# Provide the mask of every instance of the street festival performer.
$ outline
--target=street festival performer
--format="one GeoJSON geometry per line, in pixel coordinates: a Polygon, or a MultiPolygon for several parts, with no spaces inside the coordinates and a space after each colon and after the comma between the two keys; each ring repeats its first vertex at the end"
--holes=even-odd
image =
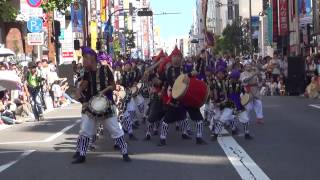
{"type": "Polygon", "coordinates": [[[244,64],[244,72],[241,73],[240,80],[243,84],[245,88],[245,90],[250,96],[250,100],[247,106],[247,110],[250,112],[253,108],[255,112],[258,124],[262,124],[264,123],[263,116],[262,102],[260,92],[259,76],[260,72],[259,73],[259,68],[253,66],[249,60],[246,60],[244,64]]]}
{"type": "Polygon", "coordinates": [[[130,140],[137,140],[137,139],[134,135],[133,126],[134,128],[134,122],[136,118],[136,114],[137,108],[134,98],[137,92],[136,83],[136,78],[135,73],[132,69],[132,62],[129,60],[125,62],[123,71],[122,71],[120,84],[123,86],[126,92],[126,97],[124,106],[122,111],[124,112],[123,116],[122,117],[122,123],[124,130],[128,133],[130,140]]]}
{"type": "Polygon", "coordinates": [[[110,133],[111,137],[120,149],[123,156],[123,161],[131,161],[127,149],[127,144],[124,138],[124,133],[119,124],[115,112],[115,108],[112,97],[112,93],[115,88],[115,84],[113,75],[107,64],[107,59],[103,53],[98,56],[101,62],[103,70],[98,70],[97,63],[97,55],[95,51],[87,47],[82,47],[83,64],[85,69],[85,72],[80,83],[80,85],[76,92],[76,98],[82,103],[81,126],[77,143],[76,152],[73,158],[75,159],[72,163],[76,164],[85,162],[90,139],[95,135],[98,121],[104,122],[104,128],[110,133]],[[103,87],[98,87],[99,85],[103,87]]]}
{"type": "Polygon", "coordinates": [[[249,117],[248,112],[246,108],[246,104],[242,104],[241,98],[240,96],[243,91],[243,86],[239,80],[240,76],[240,72],[237,70],[233,70],[227,78],[226,74],[227,74],[224,66],[219,66],[215,69],[217,69],[217,79],[212,82],[212,93],[215,104],[215,114],[212,119],[211,123],[212,131],[212,139],[213,141],[217,140],[217,137],[221,135],[223,127],[228,124],[231,129],[232,135],[236,135],[237,133],[236,119],[242,124],[243,124],[245,133],[245,139],[249,140],[253,138],[251,136],[249,133],[249,117]]]}
{"type": "Polygon", "coordinates": [[[157,56],[153,57],[153,65],[146,70],[144,75],[144,79],[147,83],[149,86],[150,92],[149,90],[150,101],[148,106],[149,108],[147,112],[146,131],[145,140],[149,140],[151,139],[151,135],[158,135],[158,129],[163,116],[164,116],[163,105],[161,97],[163,95],[161,94],[162,90],[163,83],[160,79],[157,70],[156,66],[157,68],[161,63],[161,68],[165,68],[164,65],[168,62],[166,54],[161,50],[161,51],[157,56]]]}
{"type": "MultiPolygon", "coordinates": [[[[168,132],[169,124],[178,121],[186,121],[186,113],[187,111],[192,121],[196,121],[196,144],[206,144],[202,138],[203,126],[203,119],[202,115],[200,111],[200,107],[204,104],[207,98],[208,94],[208,89],[204,82],[196,79],[191,73],[187,75],[183,75],[182,70],[183,69],[181,65],[182,61],[182,54],[179,49],[175,47],[171,54],[168,58],[169,58],[168,63],[172,63],[171,64],[162,75],[162,80],[165,84],[162,92],[162,98],[164,105],[165,112],[163,120],[161,124],[160,142],[158,146],[162,146],[166,145],[166,139],[168,132]]],[[[189,139],[187,134],[184,133],[182,136],[185,139],[189,139]]]]}

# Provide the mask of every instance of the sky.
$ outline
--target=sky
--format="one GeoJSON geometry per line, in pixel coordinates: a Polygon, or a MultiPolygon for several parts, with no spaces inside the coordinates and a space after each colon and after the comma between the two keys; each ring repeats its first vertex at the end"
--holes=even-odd
{"type": "Polygon", "coordinates": [[[192,11],[195,6],[196,5],[195,0],[150,0],[151,6],[154,13],[155,14],[165,12],[169,13],[172,12],[177,12],[182,14],[162,15],[155,15],[154,18],[154,24],[160,26],[160,35],[162,39],[167,39],[177,37],[187,36],[190,30],[190,28],[192,24],[192,11]]]}
{"type": "MultiPolygon", "coordinates": [[[[192,23],[192,16],[193,10],[196,6],[196,0],[150,0],[152,10],[153,10],[154,14],[165,12],[178,12],[182,14],[166,15],[160,15],[154,16],[154,24],[160,26],[160,33],[161,39],[166,40],[183,37],[187,37],[189,33],[192,23]]],[[[249,8],[247,8],[249,5],[249,0],[239,0],[240,6],[240,15],[248,18],[249,12],[249,8]]],[[[252,14],[254,15],[258,14],[258,13],[261,8],[261,0],[252,0],[252,14]]]]}

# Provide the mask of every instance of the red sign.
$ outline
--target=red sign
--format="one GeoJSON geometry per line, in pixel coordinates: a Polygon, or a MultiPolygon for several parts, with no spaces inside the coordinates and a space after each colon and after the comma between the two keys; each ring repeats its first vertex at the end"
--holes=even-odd
{"type": "Polygon", "coordinates": [[[42,4],[42,0],[26,0],[26,2],[27,2],[29,6],[34,7],[38,7],[42,4]]]}
{"type": "Polygon", "coordinates": [[[62,52],[62,57],[67,58],[73,58],[74,57],[73,52],[69,51],[71,52],[62,52]]]}
{"type": "Polygon", "coordinates": [[[288,26],[288,5],[287,0],[279,0],[279,34],[280,36],[284,36],[288,35],[288,30],[289,32],[288,28],[289,24],[288,26]]]}
{"type": "Polygon", "coordinates": [[[273,42],[277,42],[278,40],[278,0],[273,0],[272,3],[272,7],[273,23],[273,42]]]}

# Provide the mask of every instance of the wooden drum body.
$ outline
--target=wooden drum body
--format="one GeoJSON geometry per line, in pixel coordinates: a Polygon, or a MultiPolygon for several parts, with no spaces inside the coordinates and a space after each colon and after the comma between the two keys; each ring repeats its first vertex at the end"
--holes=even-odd
{"type": "Polygon", "coordinates": [[[190,107],[199,108],[205,104],[209,95],[209,90],[205,82],[202,81],[195,78],[190,78],[186,75],[180,75],[176,80],[173,86],[172,91],[172,96],[173,98],[178,100],[185,106],[190,107]]]}

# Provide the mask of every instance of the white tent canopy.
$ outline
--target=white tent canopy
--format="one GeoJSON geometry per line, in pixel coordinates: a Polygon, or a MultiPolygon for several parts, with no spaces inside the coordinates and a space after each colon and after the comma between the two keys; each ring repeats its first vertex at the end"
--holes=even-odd
{"type": "Polygon", "coordinates": [[[15,53],[11,50],[7,48],[0,48],[0,57],[3,57],[15,55],[15,53]]]}

